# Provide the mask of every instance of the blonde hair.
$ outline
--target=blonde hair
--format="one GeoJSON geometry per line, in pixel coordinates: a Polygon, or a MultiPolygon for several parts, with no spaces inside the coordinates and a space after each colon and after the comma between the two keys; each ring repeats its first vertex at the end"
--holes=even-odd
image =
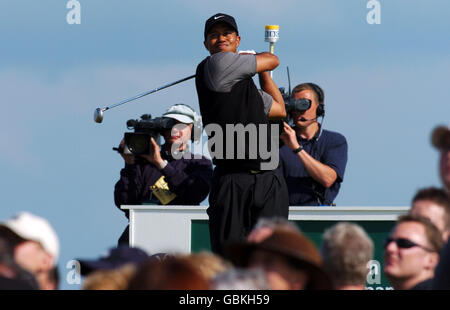
{"type": "Polygon", "coordinates": [[[210,285],[206,278],[195,268],[188,262],[176,256],[172,256],[160,261],[151,259],[141,265],[132,278],[128,286],[128,290],[208,290],[210,285]]]}
{"type": "Polygon", "coordinates": [[[210,281],[219,274],[229,270],[234,266],[230,262],[226,260],[221,257],[210,252],[202,251],[202,252],[185,255],[180,256],[180,259],[189,263],[196,269],[209,281],[210,281]]]}
{"type": "Polygon", "coordinates": [[[135,274],[136,270],[136,266],[133,264],[127,264],[119,268],[110,270],[102,270],[96,271],[88,275],[85,279],[83,286],[83,290],[123,290],[127,289],[130,280],[135,274]]]}

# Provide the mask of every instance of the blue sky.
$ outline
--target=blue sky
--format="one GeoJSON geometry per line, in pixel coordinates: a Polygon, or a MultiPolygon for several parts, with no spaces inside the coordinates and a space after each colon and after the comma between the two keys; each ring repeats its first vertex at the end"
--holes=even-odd
{"type": "Polygon", "coordinates": [[[286,66],[290,68],[292,85],[307,81],[316,82],[324,88],[326,95],[325,128],[343,133],[349,143],[349,158],[344,182],[336,203],[342,206],[407,206],[416,190],[424,186],[439,185],[437,161],[439,156],[430,144],[430,133],[436,124],[449,124],[450,25],[448,18],[450,2],[445,0],[417,1],[381,0],[381,25],[370,25],[366,23],[367,0],[315,0],[269,1],[261,0],[197,1],[81,0],[81,25],[66,24],[66,0],[1,0],[0,5],[0,104],[3,112],[0,116],[0,183],[2,202],[0,219],[7,219],[18,211],[27,210],[49,219],[59,235],[61,242],[60,268],[63,289],[78,288],[65,283],[65,263],[74,258],[94,258],[115,244],[127,222],[122,213],[114,205],[113,188],[123,164],[121,157],[110,149],[119,143],[126,129],[125,121],[147,113],[158,116],[174,103],[184,102],[199,109],[193,80],[184,83],[107,112],[102,124],[94,123],[92,111],[195,73],[196,65],[208,54],[202,45],[204,21],[214,13],[225,12],[236,17],[242,39],[240,49],[268,50],[268,44],[264,42],[264,25],[280,24],[280,39],[274,48],[282,63],[273,74],[277,85],[287,87],[286,66]]]}

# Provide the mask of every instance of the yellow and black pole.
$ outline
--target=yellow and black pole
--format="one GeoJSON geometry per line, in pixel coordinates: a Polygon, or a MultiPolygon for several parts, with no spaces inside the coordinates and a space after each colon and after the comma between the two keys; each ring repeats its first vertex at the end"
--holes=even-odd
{"type": "MultiPolygon", "coordinates": [[[[265,28],[265,42],[269,42],[270,44],[270,53],[274,54],[274,43],[278,41],[279,37],[279,25],[266,25],[265,28]]],[[[272,70],[270,73],[270,74],[272,78],[272,70]]]]}

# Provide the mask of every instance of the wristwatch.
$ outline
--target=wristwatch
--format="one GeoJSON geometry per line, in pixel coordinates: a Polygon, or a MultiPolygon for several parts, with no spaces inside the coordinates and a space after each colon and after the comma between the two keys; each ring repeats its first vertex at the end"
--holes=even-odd
{"type": "Polygon", "coordinates": [[[162,164],[160,165],[159,165],[158,169],[161,170],[165,168],[167,166],[168,162],[167,160],[164,160],[162,164]]]}
{"type": "Polygon", "coordinates": [[[297,149],[293,150],[293,154],[294,153],[296,154],[303,150],[303,146],[301,144],[297,149]]]}

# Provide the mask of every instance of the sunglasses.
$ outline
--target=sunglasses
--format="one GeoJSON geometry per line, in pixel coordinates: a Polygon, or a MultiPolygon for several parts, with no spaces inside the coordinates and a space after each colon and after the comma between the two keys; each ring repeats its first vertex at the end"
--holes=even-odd
{"type": "Polygon", "coordinates": [[[390,238],[390,237],[386,239],[384,243],[384,247],[386,250],[386,248],[391,242],[395,242],[398,248],[404,249],[408,249],[414,247],[419,247],[429,252],[437,252],[433,250],[418,244],[408,239],[402,238],[396,238],[398,239],[390,238]]]}

